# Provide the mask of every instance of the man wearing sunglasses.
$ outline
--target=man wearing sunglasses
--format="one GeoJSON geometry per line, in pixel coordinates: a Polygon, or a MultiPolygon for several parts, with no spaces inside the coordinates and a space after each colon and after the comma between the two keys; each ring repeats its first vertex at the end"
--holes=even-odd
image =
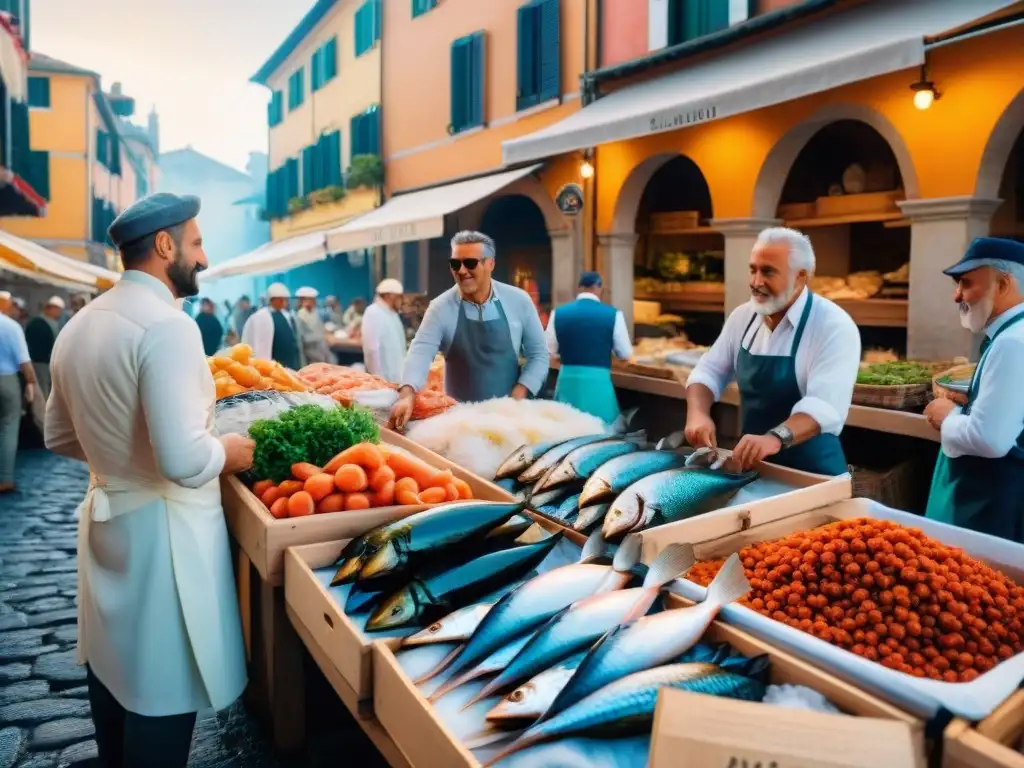
{"type": "Polygon", "coordinates": [[[542,325],[532,300],[527,293],[513,286],[492,280],[496,246],[491,238],[479,232],[463,231],[452,237],[449,267],[456,283],[454,287],[432,301],[411,344],[404,365],[399,399],[391,412],[391,426],[403,430],[411,416],[415,393],[426,384],[430,366],[439,351],[446,358],[445,380],[447,393],[460,402],[475,402],[507,396],[522,399],[539,391],[548,377],[549,356],[542,325]],[[520,366],[520,356],[526,357],[525,366],[520,366]]]}

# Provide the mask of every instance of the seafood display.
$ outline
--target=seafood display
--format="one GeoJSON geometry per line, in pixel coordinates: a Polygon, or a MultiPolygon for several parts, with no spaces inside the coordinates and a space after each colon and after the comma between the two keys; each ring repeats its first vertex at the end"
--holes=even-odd
{"type": "MultiPolygon", "coordinates": [[[[377,391],[396,391],[398,386],[382,378],[351,368],[325,363],[313,363],[301,369],[297,375],[299,381],[308,389],[331,397],[344,406],[351,406],[355,400],[355,393],[377,391]]],[[[458,404],[442,390],[428,387],[416,392],[412,419],[425,419],[443,413],[458,404]]]]}

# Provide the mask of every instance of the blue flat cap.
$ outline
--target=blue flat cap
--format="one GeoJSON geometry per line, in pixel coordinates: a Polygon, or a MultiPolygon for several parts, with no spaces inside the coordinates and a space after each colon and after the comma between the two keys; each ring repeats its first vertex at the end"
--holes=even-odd
{"type": "Polygon", "coordinates": [[[196,217],[200,211],[201,203],[198,197],[189,195],[181,196],[167,192],[158,192],[140,199],[120,213],[111,224],[107,232],[114,245],[118,248],[157,232],[176,226],[196,217]]]}
{"type": "Polygon", "coordinates": [[[1024,265],[1024,244],[1009,239],[989,237],[981,237],[973,240],[964,255],[958,263],[944,270],[944,274],[956,278],[975,269],[986,266],[991,266],[998,261],[1009,262],[1024,265]]]}
{"type": "Polygon", "coordinates": [[[594,271],[589,271],[581,274],[578,285],[581,288],[589,288],[602,286],[602,279],[599,273],[594,271]]]}

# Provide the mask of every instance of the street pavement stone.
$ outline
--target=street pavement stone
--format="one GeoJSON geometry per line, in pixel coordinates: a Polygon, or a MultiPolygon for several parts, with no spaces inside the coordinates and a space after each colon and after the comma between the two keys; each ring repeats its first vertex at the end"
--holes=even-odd
{"type": "MultiPolygon", "coordinates": [[[[77,612],[74,606],[77,566],[75,509],[83,497],[89,478],[85,465],[41,451],[23,451],[17,455],[16,480],[20,492],[3,497],[0,512],[0,768],[67,768],[95,764],[96,749],[83,668],[76,665],[77,612]]],[[[202,715],[197,723],[189,766],[195,768],[316,768],[344,763],[367,768],[385,768],[386,764],[330,688],[311,660],[307,658],[308,719],[306,748],[299,755],[277,756],[269,743],[268,730],[238,702],[221,713],[202,715]]]]}

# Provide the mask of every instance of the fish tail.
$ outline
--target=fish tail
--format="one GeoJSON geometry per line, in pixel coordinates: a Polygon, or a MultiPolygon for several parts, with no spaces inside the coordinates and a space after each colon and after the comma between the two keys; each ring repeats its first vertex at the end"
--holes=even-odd
{"type": "Polygon", "coordinates": [[[470,750],[474,750],[501,741],[521,736],[525,729],[510,731],[501,730],[492,726],[484,729],[462,740],[463,746],[470,750]]]}
{"type": "Polygon", "coordinates": [[[495,765],[511,755],[535,744],[541,739],[524,731],[517,740],[493,757],[487,763],[483,764],[483,768],[488,768],[495,765]]]}
{"type": "MultiPolygon", "coordinates": [[[[626,572],[631,570],[640,560],[642,552],[642,538],[638,535],[629,535],[622,541],[614,555],[613,562],[613,569],[618,572],[626,572]]],[[[592,540],[596,535],[604,544],[602,534],[598,531],[591,536],[592,540]]]]}
{"type": "Polygon", "coordinates": [[[497,678],[490,681],[461,708],[463,711],[486,698],[494,693],[500,685],[496,685],[497,678]]]}
{"type": "Polygon", "coordinates": [[[683,431],[676,431],[659,440],[656,446],[656,450],[671,451],[677,450],[685,444],[685,437],[683,431]]]}
{"type": "Polygon", "coordinates": [[[594,531],[588,538],[582,550],[581,554],[580,561],[583,562],[603,557],[607,557],[611,554],[609,545],[605,541],[600,531],[594,531]]]}
{"type": "Polygon", "coordinates": [[[708,588],[705,602],[723,606],[741,598],[749,592],[751,588],[745,575],[745,571],[737,553],[733,553],[727,560],[708,588]]]}
{"type": "Polygon", "coordinates": [[[460,675],[453,676],[434,691],[431,695],[427,697],[428,702],[434,703],[438,699],[447,693],[477,677],[478,673],[474,668],[460,675]]]}
{"type": "MultiPolygon", "coordinates": [[[[680,544],[670,544],[660,553],[650,565],[643,584],[644,589],[659,589],[674,579],[682,577],[697,562],[692,544],[686,543],[680,544]]],[[[639,536],[631,535],[626,541],[631,539],[639,536]]]]}
{"type": "Polygon", "coordinates": [[[460,645],[455,648],[431,671],[413,681],[417,685],[421,684],[435,677],[449,667],[461,653],[465,645],[460,645]]]}

